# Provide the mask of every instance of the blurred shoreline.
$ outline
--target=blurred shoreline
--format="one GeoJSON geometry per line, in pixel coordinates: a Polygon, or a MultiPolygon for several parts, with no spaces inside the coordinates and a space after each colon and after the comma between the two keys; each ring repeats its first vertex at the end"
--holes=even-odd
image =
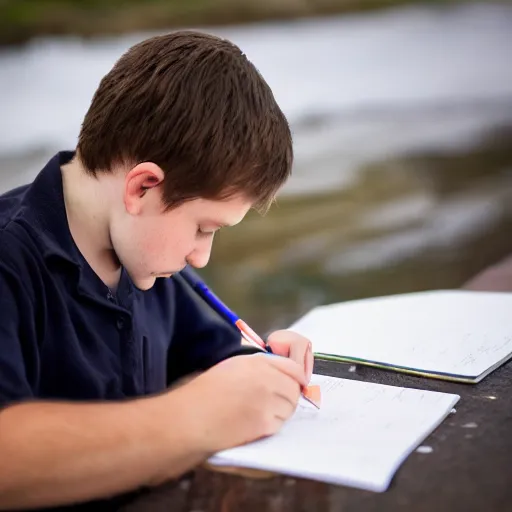
{"type": "Polygon", "coordinates": [[[487,134],[469,148],[422,151],[390,157],[367,165],[360,169],[358,181],[342,189],[334,188],[315,195],[282,197],[264,219],[252,213],[242,224],[219,234],[210,263],[202,272],[222,297],[234,304],[255,327],[263,331],[285,327],[316,305],[375,296],[433,289],[458,288],[480,271],[512,253],[512,123],[487,134]]]}
{"type": "MultiPolygon", "coordinates": [[[[209,28],[210,32],[227,38],[239,45],[265,76],[292,127],[295,151],[294,173],[266,218],[251,213],[242,224],[220,233],[204,276],[223,299],[261,332],[287,326],[311,307],[324,303],[425,289],[458,287],[481,270],[512,253],[512,73],[508,48],[512,48],[512,6],[501,3],[479,2],[446,8],[446,3],[429,2],[354,15],[209,28]]],[[[150,34],[139,31],[112,38],[46,37],[20,47],[0,51],[2,115],[0,119],[0,192],[32,180],[38,171],[57,150],[74,148],[81,121],[98,82],[124,50],[150,34]]]]}
{"type": "MultiPolygon", "coordinates": [[[[103,1],[61,0],[57,3],[53,0],[2,0],[0,4],[0,47],[24,44],[32,39],[46,36],[101,37],[118,36],[133,32],[173,29],[188,26],[198,27],[236,25],[267,21],[281,21],[340,14],[348,14],[396,7],[419,3],[408,0],[314,0],[310,1],[296,0],[148,0],[117,0],[103,1]]],[[[429,6],[466,4],[471,0],[429,0],[429,6]]]]}

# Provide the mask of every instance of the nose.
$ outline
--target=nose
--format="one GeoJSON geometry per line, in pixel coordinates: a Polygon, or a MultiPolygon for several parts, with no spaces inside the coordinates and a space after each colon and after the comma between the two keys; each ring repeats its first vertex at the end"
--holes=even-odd
{"type": "Polygon", "coordinates": [[[206,266],[210,258],[212,247],[213,236],[211,239],[202,241],[194,249],[186,258],[188,264],[195,268],[202,268],[206,266]]]}

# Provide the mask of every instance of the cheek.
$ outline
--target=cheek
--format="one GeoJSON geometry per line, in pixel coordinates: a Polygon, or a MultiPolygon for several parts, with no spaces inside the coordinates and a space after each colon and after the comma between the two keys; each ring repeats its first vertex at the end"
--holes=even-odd
{"type": "Polygon", "coordinates": [[[182,265],[184,260],[189,253],[193,250],[195,241],[195,232],[193,236],[178,229],[169,230],[168,225],[160,230],[156,225],[145,231],[144,236],[143,248],[148,258],[156,265],[172,269],[182,265]]]}
{"type": "Polygon", "coordinates": [[[123,255],[142,271],[147,271],[157,263],[158,255],[162,253],[164,244],[161,234],[159,235],[158,231],[153,224],[138,221],[131,224],[130,229],[127,233],[127,237],[125,249],[128,253],[123,255]]]}
{"type": "Polygon", "coordinates": [[[147,263],[145,264],[154,267],[158,267],[160,262],[165,261],[165,255],[168,250],[167,247],[167,239],[162,234],[152,230],[146,230],[141,236],[139,240],[139,250],[141,254],[141,259],[147,263]]]}

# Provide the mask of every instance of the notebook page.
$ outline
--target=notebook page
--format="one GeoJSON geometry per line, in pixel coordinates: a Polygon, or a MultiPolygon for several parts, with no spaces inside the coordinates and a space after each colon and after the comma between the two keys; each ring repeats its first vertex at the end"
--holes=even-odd
{"type": "Polygon", "coordinates": [[[351,357],[427,371],[474,377],[479,375],[497,363],[512,355],[512,293],[457,291],[432,291],[353,301],[316,308],[290,327],[312,340],[314,352],[351,357]]]}
{"type": "Polygon", "coordinates": [[[307,405],[300,405],[293,416],[276,435],[246,445],[221,452],[212,457],[209,462],[213,464],[261,469],[379,492],[386,490],[396,470],[411,451],[415,449],[447,415],[459,398],[457,395],[380,385],[318,375],[314,375],[311,382],[322,385],[322,406],[319,411],[307,405]]]}

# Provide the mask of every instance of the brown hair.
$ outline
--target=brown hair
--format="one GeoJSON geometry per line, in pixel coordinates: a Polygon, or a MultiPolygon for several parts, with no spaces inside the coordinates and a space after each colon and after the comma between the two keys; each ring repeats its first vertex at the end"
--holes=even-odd
{"type": "Polygon", "coordinates": [[[290,175],[293,157],[291,133],[286,119],[276,102],[270,88],[254,66],[234,43],[202,32],[180,31],[146,40],[129,49],[102,80],[84,119],[76,150],[84,167],[94,175],[102,171],[111,171],[115,165],[133,165],[146,161],[154,162],[166,172],[163,195],[164,202],[170,208],[192,198],[222,199],[234,193],[244,193],[262,210],[268,207],[277,191],[290,175]]]}

